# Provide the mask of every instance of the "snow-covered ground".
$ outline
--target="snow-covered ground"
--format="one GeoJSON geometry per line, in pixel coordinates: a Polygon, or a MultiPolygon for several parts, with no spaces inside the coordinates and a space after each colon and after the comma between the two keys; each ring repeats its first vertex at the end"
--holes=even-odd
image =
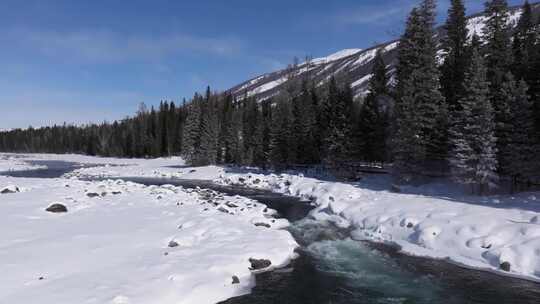
{"type": "MultiPolygon", "coordinates": [[[[235,184],[313,199],[318,207],[310,214],[314,219],[331,221],[340,226],[351,228],[353,239],[392,243],[400,246],[404,253],[435,258],[447,259],[463,266],[491,271],[502,274],[540,281],[540,193],[525,193],[513,196],[476,197],[463,194],[446,183],[432,184],[417,188],[413,187],[402,188],[400,193],[390,192],[390,181],[385,177],[370,177],[359,183],[344,183],[323,181],[298,175],[241,173],[215,166],[192,168],[171,166],[182,165],[181,159],[113,160],[114,166],[86,168],[79,169],[73,176],[134,176],[200,179],[211,179],[224,184],[235,184]],[[118,166],[122,164],[131,166],[118,166]]],[[[58,159],[87,163],[108,163],[104,159],[70,156],[32,155],[39,158],[58,159]]]]}
{"type": "MultiPolygon", "coordinates": [[[[190,190],[172,186],[145,186],[128,182],[108,180],[99,182],[89,182],[72,179],[37,179],[0,177],[0,204],[0,261],[0,303],[55,303],[160,303],[213,303],[249,292],[254,284],[254,274],[250,269],[250,258],[271,260],[271,268],[285,266],[295,256],[294,249],[298,246],[288,231],[281,229],[288,225],[288,221],[269,217],[273,212],[257,202],[241,197],[228,197],[212,191],[190,190]],[[66,213],[52,213],[45,210],[53,204],[61,204],[68,208],[66,213]]],[[[134,173],[171,164],[179,160],[129,160],[94,158],[79,156],[29,155],[28,159],[63,160],[97,164],[109,163],[119,167],[102,167],[103,169],[122,168],[134,173]]],[[[0,159],[0,168],[9,169],[20,166],[17,159],[3,155],[0,159]]]]}

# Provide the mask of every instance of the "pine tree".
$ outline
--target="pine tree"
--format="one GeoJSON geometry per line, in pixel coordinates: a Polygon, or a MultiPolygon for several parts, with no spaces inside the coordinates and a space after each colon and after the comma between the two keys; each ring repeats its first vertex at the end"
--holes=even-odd
{"type": "Polygon", "coordinates": [[[315,129],[317,124],[316,117],[316,110],[314,107],[311,93],[313,92],[309,87],[309,80],[306,78],[302,80],[300,95],[292,100],[293,106],[293,117],[294,115],[293,130],[294,142],[296,146],[290,148],[296,150],[296,163],[301,164],[312,164],[318,162],[318,149],[316,139],[316,133],[315,129]]]}
{"type": "Polygon", "coordinates": [[[270,146],[270,158],[274,167],[281,168],[286,167],[289,165],[293,164],[296,157],[294,152],[289,148],[294,138],[292,132],[292,127],[294,119],[289,101],[281,95],[277,100],[274,112],[272,115],[272,128],[270,146]]]}
{"type": "Polygon", "coordinates": [[[389,95],[387,69],[382,55],[382,51],[380,48],[376,54],[372,71],[372,76],[369,83],[369,92],[360,111],[358,121],[356,125],[355,134],[357,138],[356,150],[357,158],[369,161],[382,161],[386,160],[386,132],[388,121],[388,117],[386,113],[382,108],[382,104],[388,103],[390,98],[389,95]]]}
{"type": "Polygon", "coordinates": [[[200,153],[198,159],[198,165],[213,165],[217,163],[218,151],[219,132],[220,128],[217,113],[215,101],[211,93],[208,87],[203,107],[203,110],[200,127],[200,153]]]}
{"type": "Polygon", "coordinates": [[[182,155],[187,162],[191,164],[197,164],[199,155],[200,140],[201,130],[201,99],[197,93],[189,105],[187,109],[187,116],[185,125],[183,131],[183,146],[182,155]]]}
{"type": "Polygon", "coordinates": [[[508,119],[509,109],[508,98],[504,96],[502,88],[505,81],[509,81],[505,77],[510,70],[512,62],[512,51],[509,26],[508,25],[508,6],[506,0],[494,0],[486,2],[486,9],[485,13],[487,18],[484,33],[484,38],[486,42],[484,50],[488,72],[488,80],[490,83],[490,96],[495,115],[495,126],[497,140],[498,162],[502,171],[499,173],[507,173],[503,171],[508,166],[505,162],[504,156],[508,147],[509,138],[508,127],[509,123],[508,119]]]}
{"type": "MultiPolygon", "coordinates": [[[[396,173],[403,173],[414,169],[420,171],[427,168],[433,160],[446,160],[447,146],[447,112],[443,97],[439,89],[439,74],[436,55],[436,44],[434,38],[435,8],[434,1],[425,0],[419,8],[415,8],[410,14],[405,32],[400,41],[398,53],[397,80],[397,96],[395,114],[396,123],[393,142],[394,150],[394,157],[397,161],[396,173]],[[404,143],[417,146],[411,147],[398,146],[404,143]],[[417,153],[414,155],[397,155],[404,153],[417,153]],[[402,136],[409,136],[412,138],[402,138],[402,136]],[[406,164],[407,160],[413,163],[406,164]]],[[[408,172],[409,175],[422,172],[408,172]]]]}
{"type": "Polygon", "coordinates": [[[351,133],[350,127],[350,116],[353,98],[350,86],[345,87],[343,90],[340,90],[334,77],[333,76],[328,85],[328,95],[325,103],[325,107],[328,117],[328,133],[325,139],[325,147],[326,155],[325,162],[333,166],[337,165],[346,161],[349,159],[351,151],[350,142],[349,138],[351,133]]]}
{"type": "Polygon", "coordinates": [[[489,85],[486,78],[486,69],[482,57],[475,49],[472,55],[471,64],[466,73],[463,96],[460,100],[460,109],[454,112],[453,123],[450,133],[452,146],[450,157],[451,172],[455,180],[464,184],[473,184],[478,186],[481,193],[495,186],[498,179],[496,172],[497,167],[496,148],[496,138],[494,134],[494,122],[493,111],[489,98],[489,85]]]}
{"type": "Polygon", "coordinates": [[[492,89],[499,88],[503,80],[504,75],[508,72],[512,62],[512,52],[510,36],[510,29],[508,23],[508,6],[506,0],[492,0],[486,2],[485,14],[487,19],[485,22],[484,35],[484,39],[486,42],[484,51],[486,59],[486,63],[488,70],[488,79],[492,89]]]}
{"type": "Polygon", "coordinates": [[[459,92],[463,92],[463,84],[465,75],[465,71],[467,67],[467,51],[466,47],[468,35],[467,20],[463,0],[451,0],[451,6],[448,12],[448,18],[445,25],[445,29],[447,34],[443,40],[443,49],[446,54],[444,58],[444,62],[441,68],[441,81],[442,91],[449,109],[451,112],[458,106],[459,92]]]}
{"type": "Polygon", "coordinates": [[[534,127],[534,123],[532,115],[532,105],[527,94],[528,87],[524,81],[515,81],[511,74],[508,74],[506,83],[503,83],[502,91],[509,104],[508,125],[508,136],[509,140],[505,148],[503,156],[504,164],[503,171],[512,177],[513,186],[517,185],[518,179],[527,179],[535,172],[536,166],[534,160],[534,143],[533,139],[534,127]]]}
{"type": "Polygon", "coordinates": [[[522,13],[515,30],[513,40],[513,55],[514,63],[512,66],[512,71],[517,80],[525,80],[529,85],[533,80],[539,76],[533,75],[531,70],[533,58],[535,50],[534,51],[536,40],[536,31],[531,7],[528,1],[525,2],[522,9],[522,13]]]}

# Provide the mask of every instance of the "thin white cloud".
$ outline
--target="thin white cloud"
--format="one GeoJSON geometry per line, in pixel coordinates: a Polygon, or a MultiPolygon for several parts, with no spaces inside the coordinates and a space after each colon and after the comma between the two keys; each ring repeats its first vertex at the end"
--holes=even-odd
{"type": "Polygon", "coordinates": [[[352,8],[334,13],[331,18],[337,25],[356,25],[375,24],[379,24],[395,22],[395,16],[404,16],[408,14],[410,10],[416,2],[412,0],[402,0],[400,1],[396,1],[390,4],[382,4],[375,5],[373,4],[363,5],[359,7],[352,8]]]}
{"type": "Polygon", "coordinates": [[[67,123],[83,124],[88,123],[99,123],[106,120],[110,121],[123,118],[134,113],[139,102],[159,99],[146,96],[140,92],[118,91],[111,91],[98,93],[44,88],[32,86],[18,86],[10,88],[2,85],[2,96],[0,96],[0,105],[2,109],[0,113],[0,128],[24,128],[30,126],[36,127],[67,123]]]}
{"type": "Polygon", "coordinates": [[[82,60],[92,62],[111,62],[133,60],[157,60],[184,52],[190,52],[224,56],[233,55],[239,53],[244,45],[243,41],[233,37],[199,37],[176,33],[152,36],[146,35],[136,35],[122,34],[106,30],[98,31],[76,31],[70,32],[29,29],[16,29],[0,34],[5,43],[16,44],[27,49],[35,50],[44,55],[64,59],[82,60]]]}

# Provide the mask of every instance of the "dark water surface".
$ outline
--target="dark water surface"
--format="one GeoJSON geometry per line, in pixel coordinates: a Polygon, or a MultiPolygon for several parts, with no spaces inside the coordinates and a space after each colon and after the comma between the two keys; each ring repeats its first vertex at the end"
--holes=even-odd
{"type": "MultiPolygon", "coordinates": [[[[444,261],[412,257],[401,254],[394,248],[387,246],[355,241],[348,238],[348,231],[340,230],[328,223],[323,223],[309,219],[308,213],[314,207],[309,203],[296,198],[258,190],[218,185],[208,181],[149,178],[121,178],[125,180],[150,185],[170,184],[187,188],[206,188],[232,195],[239,195],[254,199],[278,211],[280,216],[288,219],[292,224],[289,230],[301,246],[298,259],[294,260],[288,268],[256,275],[256,285],[251,294],[227,300],[223,304],[309,304],[412,303],[426,304],[437,303],[479,303],[540,304],[540,284],[501,276],[485,272],[464,269],[444,261]]],[[[12,172],[18,177],[58,177],[80,167],[75,164],[63,162],[39,162],[49,166],[49,169],[18,172],[12,172]]]]}

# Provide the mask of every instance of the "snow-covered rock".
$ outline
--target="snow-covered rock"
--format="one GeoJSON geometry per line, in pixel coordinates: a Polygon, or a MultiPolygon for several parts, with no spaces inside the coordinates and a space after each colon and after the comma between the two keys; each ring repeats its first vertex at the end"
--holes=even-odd
{"type": "Polygon", "coordinates": [[[9,185],[5,187],[0,189],[0,194],[8,194],[20,192],[20,190],[17,186],[11,185],[9,185]]]}

